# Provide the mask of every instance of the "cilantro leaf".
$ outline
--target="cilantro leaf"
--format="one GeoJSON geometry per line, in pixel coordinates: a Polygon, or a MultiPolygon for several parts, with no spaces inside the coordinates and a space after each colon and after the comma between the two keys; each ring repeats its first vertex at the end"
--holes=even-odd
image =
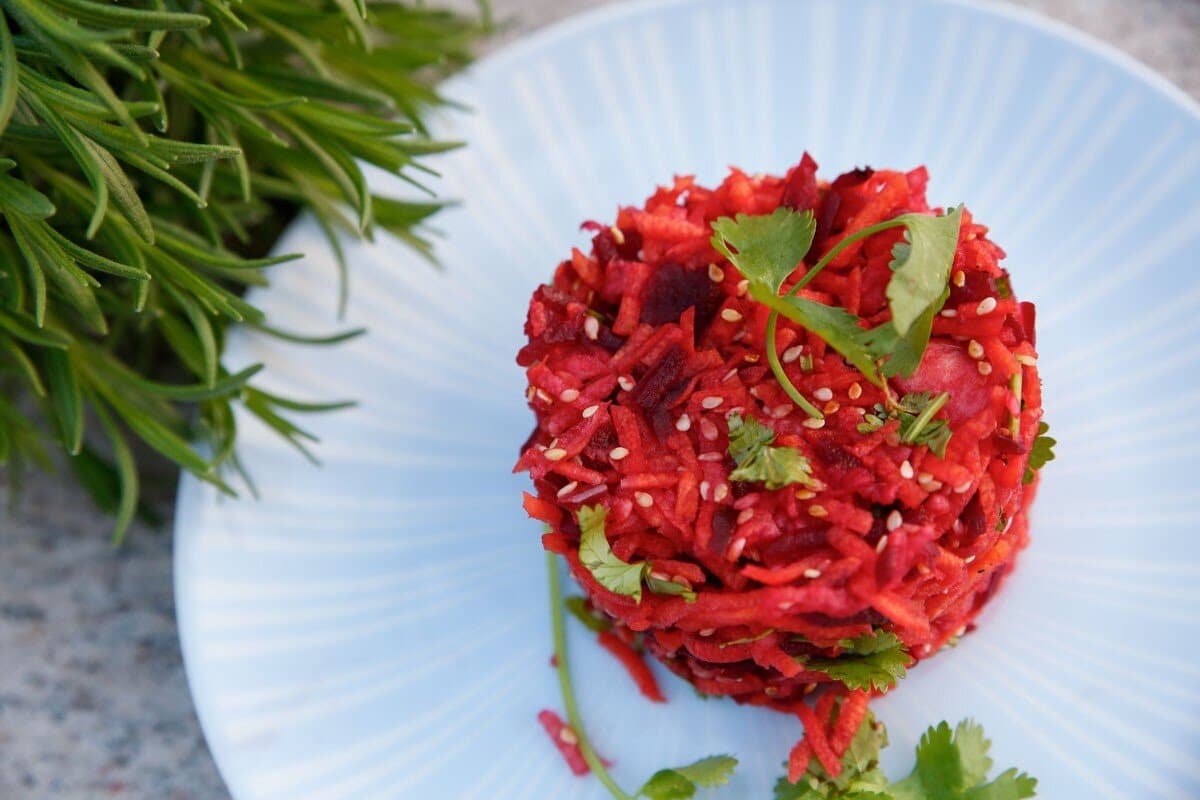
{"type": "Polygon", "coordinates": [[[660,579],[647,574],[646,577],[646,583],[648,587],[652,592],[657,594],[681,596],[688,603],[692,603],[696,601],[696,593],[682,584],[673,581],[660,579]]]}
{"type": "Polygon", "coordinates": [[[1035,796],[1037,781],[1025,774],[1010,769],[989,783],[984,783],[993,764],[988,752],[991,743],[984,737],[982,727],[970,720],[963,720],[952,733],[946,721],[926,730],[917,748],[917,762],[912,774],[890,787],[895,800],[1020,800],[1035,796]]]}
{"type": "Polygon", "coordinates": [[[637,794],[653,800],[687,800],[695,795],[697,787],[713,788],[726,784],[738,763],[737,759],[727,755],[719,755],[704,758],[685,766],[661,770],[653,775],[637,794]]]}
{"type": "Polygon", "coordinates": [[[601,505],[579,508],[578,517],[581,533],[579,557],[582,564],[605,589],[616,594],[633,597],[639,604],[642,596],[642,578],[649,565],[645,562],[631,564],[622,560],[614,554],[605,534],[606,509],[601,505]]]}
{"type": "Polygon", "coordinates": [[[729,435],[729,444],[728,448],[730,455],[739,466],[755,458],[762,448],[770,445],[776,438],[775,432],[752,417],[747,419],[736,413],[730,415],[728,419],[729,435]]]}
{"type": "Polygon", "coordinates": [[[831,777],[816,759],[812,759],[807,773],[794,785],[781,776],[775,787],[775,800],[893,800],[888,791],[888,782],[878,765],[881,749],[887,745],[887,730],[868,712],[842,759],[842,769],[837,778],[831,777]]]}
{"type": "Polygon", "coordinates": [[[949,401],[949,393],[944,392],[935,397],[928,392],[906,394],[900,401],[900,439],[907,443],[927,445],[938,457],[944,457],[946,447],[952,434],[948,421],[932,419],[949,401]]]}
{"type": "Polygon", "coordinates": [[[827,344],[852,364],[866,377],[878,386],[884,384],[875,363],[889,353],[879,344],[891,345],[892,341],[881,341],[877,335],[877,329],[867,329],[860,326],[861,319],[842,308],[826,305],[807,298],[796,296],[780,297],[764,294],[752,284],[750,290],[755,299],[768,305],[781,314],[821,337],[827,344]]]}
{"type": "Polygon", "coordinates": [[[565,599],[565,607],[583,625],[594,632],[600,633],[612,629],[611,621],[595,613],[588,605],[587,601],[584,597],[575,595],[565,599]]]}
{"type": "Polygon", "coordinates": [[[805,670],[821,672],[840,681],[850,689],[872,689],[885,692],[908,674],[906,668],[911,660],[902,642],[894,633],[887,631],[878,631],[851,639],[839,640],[839,646],[845,651],[835,658],[819,657],[802,657],[805,670]]]}
{"type": "Polygon", "coordinates": [[[600,505],[579,508],[577,518],[581,532],[579,551],[580,562],[604,588],[613,593],[634,598],[640,604],[642,597],[643,579],[652,591],[659,594],[680,595],[689,603],[696,601],[695,593],[677,582],[650,577],[652,566],[648,561],[633,563],[624,562],[612,551],[605,532],[607,509],[600,505]]]}
{"type": "Polygon", "coordinates": [[[777,295],[783,283],[801,262],[810,249],[816,229],[815,219],[811,211],[797,212],[787,207],[780,207],[770,214],[753,216],[737,214],[735,219],[723,217],[714,221],[711,226],[714,232],[710,240],[713,247],[728,259],[751,284],[760,284],[769,288],[772,294],[777,295]]]}
{"type": "Polygon", "coordinates": [[[1023,484],[1029,484],[1033,482],[1036,471],[1042,468],[1047,463],[1055,458],[1053,448],[1057,443],[1056,439],[1047,435],[1050,426],[1044,422],[1039,422],[1037,435],[1033,443],[1023,478],[1023,484]]]}
{"type": "MultiPolygon", "coordinates": [[[[905,225],[905,240],[893,247],[892,276],[886,289],[893,326],[901,337],[905,337],[918,321],[927,316],[931,319],[944,301],[957,245],[962,213],[962,205],[943,216],[931,216],[923,214],[906,214],[897,218],[905,225]]],[[[914,342],[916,352],[922,352],[928,340],[927,334],[923,341],[914,342]]]]}
{"type": "Polygon", "coordinates": [[[987,752],[990,746],[980,726],[969,720],[962,721],[952,733],[946,721],[926,730],[917,749],[916,766],[910,775],[898,782],[890,783],[878,767],[880,749],[887,745],[886,729],[868,713],[842,760],[842,772],[833,779],[814,758],[807,772],[795,785],[780,777],[775,788],[775,800],[1023,800],[1035,796],[1037,780],[1010,768],[990,782],[986,782],[993,763],[987,752]]]}
{"type": "Polygon", "coordinates": [[[859,433],[868,434],[881,429],[889,418],[899,419],[899,436],[902,441],[912,444],[925,445],[939,457],[944,457],[947,446],[953,434],[946,419],[932,419],[949,399],[949,393],[943,393],[935,397],[928,392],[905,394],[891,412],[880,404],[875,404],[874,413],[864,414],[863,421],[856,426],[859,433]]]}
{"type": "Polygon", "coordinates": [[[746,482],[763,481],[767,489],[775,490],[794,483],[812,485],[811,466],[807,458],[794,448],[769,446],[775,439],[775,434],[753,418],[744,419],[740,414],[732,414],[729,418],[730,453],[738,467],[730,473],[730,480],[746,482]]]}

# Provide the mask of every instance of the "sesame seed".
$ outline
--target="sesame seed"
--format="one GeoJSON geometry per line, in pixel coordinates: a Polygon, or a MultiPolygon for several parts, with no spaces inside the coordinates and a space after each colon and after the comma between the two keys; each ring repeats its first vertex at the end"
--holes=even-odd
{"type": "Polygon", "coordinates": [[[713,498],[717,502],[721,502],[727,498],[729,492],[728,485],[724,483],[721,483],[715,488],[713,498]]]}
{"type": "Polygon", "coordinates": [[[749,280],[744,279],[739,281],[736,287],[737,295],[740,297],[745,296],[748,291],[749,287],[749,280]]]}
{"type": "Polygon", "coordinates": [[[527,401],[532,400],[534,396],[535,392],[535,387],[529,386],[526,392],[526,397],[527,401]]]}
{"type": "Polygon", "coordinates": [[[703,500],[708,500],[709,493],[711,488],[709,481],[705,480],[700,482],[699,487],[699,494],[703,500]]]}
{"type": "Polygon", "coordinates": [[[823,402],[828,401],[833,399],[833,391],[828,387],[821,387],[814,390],[813,395],[815,399],[823,402]]]}
{"type": "Polygon", "coordinates": [[[953,491],[956,493],[961,494],[968,492],[972,486],[972,482],[969,480],[955,487],[953,491]]]}
{"type": "Polygon", "coordinates": [[[794,363],[803,353],[803,345],[795,345],[785,350],[782,356],[782,363],[794,363]]]}
{"type": "Polygon", "coordinates": [[[865,416],[867,412],[866,408],[860,407],[856,407],[852,409],[856,413],[861,416],[865,416]]]}
{"type": "Polygon", "coordinates": [[[544,402],[548,403],[552,402],[552,397],[542,389],[538,388],[535,393],[537,398],[544,402]]]}
{"type": "Polygon", "coordinates": [[[573,746],[579,743],[578,737],[572,729],[564,726],[559,732],[559,738],[565,743],[573,746]]]}
{"type": "Polygon", "coordinates": [[[836,401],[831,400],[824,406],[822,410],[824,414],[829,415],[835,414],[836,412],[840,410],[840,404],[836,401]]]}
{"type": "Polygon", "coordinates": [[[976,557],[975,555],[971,555],[964,559],[964,564],[969,564],[975,561],[976,557]]]}
{"type": "Polygon", "coordinates": [[[610,232],[615,242],[619,245],[623,245],[625,242],[625,235],[621,229],[614,225],[609,228],[610,232]]]}
{"type": "Polygon", "coordinates": [[[752,519],[755,513],[753,508],[747,508],[742,511],[739,514],[736,521],[738,525],[742,525],[752,519]]]}
{"type": "Polygon", "coordinates": [[[952,280],[955,286],[961,288],[965,286],[966,277],[964,270],[958,270],[953,273],[952,280]]]}
{"type": "Polygon", "coordinates": [[[637,505],[643,508],[648,508],[652,506],[654,502],[653,497],[648,493],[639,491],[634,493],[634,498],[637,505]]]}
{"type": "Polygon", "coordinates": [[[741,328],[735,333],[731,339],[731,341],[735,342],[739,342],[746,338],[747,332],[746,328],[741,328]]]}
{"type": "Polygon", "coordinates": [[[743,319],[742,314],[735,309],[731,308],[727,308],[722,310],[720,315],[723,320],[730,322],[737,322],[743,319]]]}
{"type": "Polygon", "coordinates": [[[988,297],[979,302],[976,311],[977,315],[983,316],[994,311],[997,307],[998,303],[995,297],[988,297]]]}
{"type": "Polygon", "coordinates": [[[954,635],[960,637],[964,636],[967,631],[967,627],[964,625],[957,630],[954,635]]]}
{"type": "Polygon", "coordinates": [[[564,497],[578,488],[578,481],[571,481],[558,490],[557,495],[558,499],[564,497]]]}
{"type": "Polygon", "coordinates": [[[1036,357],[1025,354],[1018,354],[1014,356],[1018,363],[1027,366],[1036,366],[1038,362],[1036,357]]]}
{"type": "Polygon", "coordinates": [[[861,397],[863,389],[859,383],[856,382],[851,384],[847,392],[849,399],[855,400],[861,397]]]}
{"type": "Polygon", "coordinates": [[[599,320],[589,315],[585,319],[583,325],[584,332],[588,339],[593,340],[597,340],[600,327],[599,320]]]}
{"type": "Polygon", "coordinates": [[[557,461],[561,460],[567,456],[567,450],[560,448],[553,448],[547,450],[544,454],[547,460],[553,461],[557,461]]]}
{"type": "Polygon", "coordinates": [[[752,387],[748,390],[749,394],[757,399],[760,399],[760,394],[762,390],[762,387],[757,385],[752,387]]]}
{"type": "Polygon", "coordinates": [[[727,553],[727,559],[731,561],[735,561],[741,556],[746,544],[746,539],[743,537],[739,537],[732,542],[727,553]]]}
{"type": "Polygon", "coordinates": [[[691,426],[691,420],[688,414],[683,414],[676,420],[675,427],[678,431],[683,432],[690,430],[691,426]]]}
{"type": "Polygon", "coordinates": [[[711,280],[715,283],[721,283],[724,279],[724,272],[722,268],[716,264],[710,264],[708,267],[708,274],[711,280]]]}
{"type": "Polygon", "coordinates": [[[882,553],[887,546],[888,540],[888,535],[884,534],[880,539],[877,544],[875,548],[877,553],[882,553]]]}
{"type": "Polygon", "coordinates": [[[702,637],[708,637],[712,636],[715,632],[715,628],[706,628],[698,631],[698,635],[702,637]]]}
{"type": "Polygon", "coordinates": [[[917,481],[920,483],[931,483],[934,479],[931,473],[925,472],[920,472],[917,477],[917,481]]]}
{"type": "Polygon", "coordinates": [[[802,489],[797,491],[795,495],[797,499],[804,500],[812,499],[816,497],[816,493],[808,489],[802,489]]]}
{"type": "Polygon", "coordinates": [[[719,396],[710,396],[704,398],[701,402],[701,406],[703,409],[710,410],[717,408],[722,404],[724,399],[719,396]]]}
{"type": "Polygon", "coordinates": [[[715,441],[719,436],[719,431],[715,424],[710,420],[706,418],[702,418],[700,422],[700,432],[702,437],[707,441],[715,441]]]}
{"type": "Polygon", "coordinates": [[[777,406],[771,410],[770,415],[771,413],[772,418],[781,419],[788,416],[792,412],[793,406],[789,404],[777,406]]]}
{"type": "Polygon", "coordinates": [[[810,579],[814,579],[819,578],[822,574],[820,570],[814,568],[810,568],[803,571],[803,577],[810,579]]]}
{"type": "MultiPolygon", "coordinates": [[[[756,353],[749,353],[743,356],[743,360],[749,363],[756,363],[760,360],[760,356],[756,353]]],[[[739,333],[744,333],[744,329],[743,331],[739,331],[739,333]]],[[[734,338],[737,339],[736,335],[734,338]]]]}
{"type": "Polygon", "coordinates": [[[670,580],[670,576],[660,571],[655,570],[650,572],[649,577],[661,581],[666,581],[670,580]]]}
{"type": "Polygon", "coordinates": [[[629,455],[629,450],[621,445],[610,450],[609,455],[610,459],[617,461],[623,459],[629,455]]]}
{"type": "Polygon", "coordinates": [[[888,531],[893,531],[899,528],[903,523],[903,518],[899,510],[892,510],[888,516],[886,522],[886,527],[888,531]]]}
{"type": "Polygon", "coordinates": [[[582,418],[586,419],[590,419],[599,410],[600,406],[598,405],[592,405],[585,408],[581,413],[582,418]]]}
{"type": "Polygon", "coordinates": [[[635,387],[635,383],[631,376],[620,376],[618,379],[618,384],[623,391],[631,391],[635,387]]]}
{"type": "Polygon", "coordinates": [[[580,391],[573,388],[569,388],[560,393],[559,398],[561,402],[567,403],[571,403],[578,399],[580,395],[580,391]]]}
{"type": "Polygon", "coordinates": [[[738,371],[736,367],[728,371],[722,379],[722,382],[725,382],[737,376],[738,371]]]}
{"type": "Polygon", "coordinates": [[[983,346],[977,340],[971,339],[968,345],[968,354],[975,359],[983,358],[984,352],[983,346]]]}
{"type": "Polygon", "coordinates": [[[902,462],[899,469],[901,476],[905,479],[912,479],[915,473],[910,461],[906,460],[902,462]]]}
{"type": "Polygon", "coordinates": [[[721,452],[707,452],[701,454],[697,457],[699,461],[719,461],[723,460],[724,456],[721,452]]]}
{"type": "Polygon", "coordinates": [[[940,312],[940,316],[947,318],[953,318],[957,317],[957,309],[945,309],[940,312]]]}
{"type": "Polygon", "coordinates": [[[825,423],[825,419],[811,418],[811,417],[804,420],[801,424],[805,427],[812,429],[819,429],[824,427],[825,423]]]}
{"type": "Polygon", "coordinates": [[[992,366],[989,362],[981,361],[977,363],[977,368],[980,374],[986,376],[991,374],[993,370],[992,366]]]}
{"type": "Polygon", "coordinates": [[[826,517],[828,513],[824,506],[818,504],[814,504],[809,506],[808,510],[810,515],[816,517],[821,518],[826,517]]]}

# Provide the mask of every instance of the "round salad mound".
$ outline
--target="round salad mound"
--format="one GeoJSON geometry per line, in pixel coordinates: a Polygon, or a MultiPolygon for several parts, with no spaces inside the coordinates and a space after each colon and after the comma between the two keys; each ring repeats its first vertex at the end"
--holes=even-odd
{"type": "Polygon", "coordinates": [[[591,252],[575,249],[531,299],[519,364],[528,371],[528,401],[537,421],[515,468],[530,473],[537,493],[526,495],[526,509],[545,523],[544,548],[564,556],[592,606],[701,692],[798,713],[807,724],[814,713],[803,698],[826,683],[826,709],[855,709],[917,662],[961,636],[996,591],[1027,541],[1027,511],[1037,485],[1029,460],[1042,415],[1032,304],[1018,302],[987,229],[960,208],[956,242],[951,231],[939,301],[925,319],[927,340],[908,373],[867,373],[831,345],[832,337],[822,326],[778,317],[734,262],[758,246],[745,231],[735,247],[721,246],[714,234],[723,219],[740,224],[785,209],[806,213],[812,242],[802,262],[787,264],[781,290],[795,286],[826,253],[838,252],[795,296],[857,317],[863,332],[891,320],[897,303],[890,286],[909,250],[925,246],[919,231],[894,226],[837,247],[869,227],[906,215],[938,217],[925,198],[927,171],[853,170],[828,183],[817,178],[817,164],[807,155],[781,178],[734,171],[714,189],[683,176],[656,191],[641,208],[622,207],[613,226],[589,222],[591,252]]]}

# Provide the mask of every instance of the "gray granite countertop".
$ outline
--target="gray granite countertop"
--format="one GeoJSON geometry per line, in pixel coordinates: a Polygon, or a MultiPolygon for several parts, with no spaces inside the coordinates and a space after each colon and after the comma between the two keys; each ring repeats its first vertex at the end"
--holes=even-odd
{"type": "MultiPolygon", "coordinates": [[[[111,798],[170,800],[224,800],[229,797],[203,741],[187,689],[176,633],[171,578],[171,536],[137,528],[124,548],[114,551],[107,542],[108,521],[92,509],[83,493],[61,476],[35,478],[26,486],[15,514],[0,520],[0,800],[111,798]]],[[[1200,97],[1200,0],[1024,0],[1018,3],[1063,20],[1117,45],[1161,72],[1195,97],[1200,97]]],[[[515,22],[493,46],[556,19],[602,3],[598,0],[493,0],[498,17],[515,22]]],[[[455,0],[455,5],[470,6],[469,0],[455,0]]]]}

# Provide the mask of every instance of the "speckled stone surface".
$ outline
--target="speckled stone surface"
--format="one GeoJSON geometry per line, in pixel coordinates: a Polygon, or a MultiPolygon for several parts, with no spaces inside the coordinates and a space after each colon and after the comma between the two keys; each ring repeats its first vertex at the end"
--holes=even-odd
{"type": "MultiPolygon", "coordinates": [[[[228,800],[229,796],[204,744],[188,693],[175,631],[170,536],[137,528],[124,549],[114,551],[107,542],[108,522],[91,509],[85,496],[63,477],[39,477],[29,482],[16,514],[0,518],[0,800],[93,800],[98,797],[138,800],[228,800]]],[[[1200,0],[1023,0],[1021,4],[1071,23],[1122,48],[1158,70],[1194,96],[1200,97],[1200,0]]],[[[540,25],[602,3],[598,0],[494,0],[497,17],[513,23],[493,47],[540,25]]],[[[455,4],[469,8],[471,0],[455,0],[455,4]]]]}

